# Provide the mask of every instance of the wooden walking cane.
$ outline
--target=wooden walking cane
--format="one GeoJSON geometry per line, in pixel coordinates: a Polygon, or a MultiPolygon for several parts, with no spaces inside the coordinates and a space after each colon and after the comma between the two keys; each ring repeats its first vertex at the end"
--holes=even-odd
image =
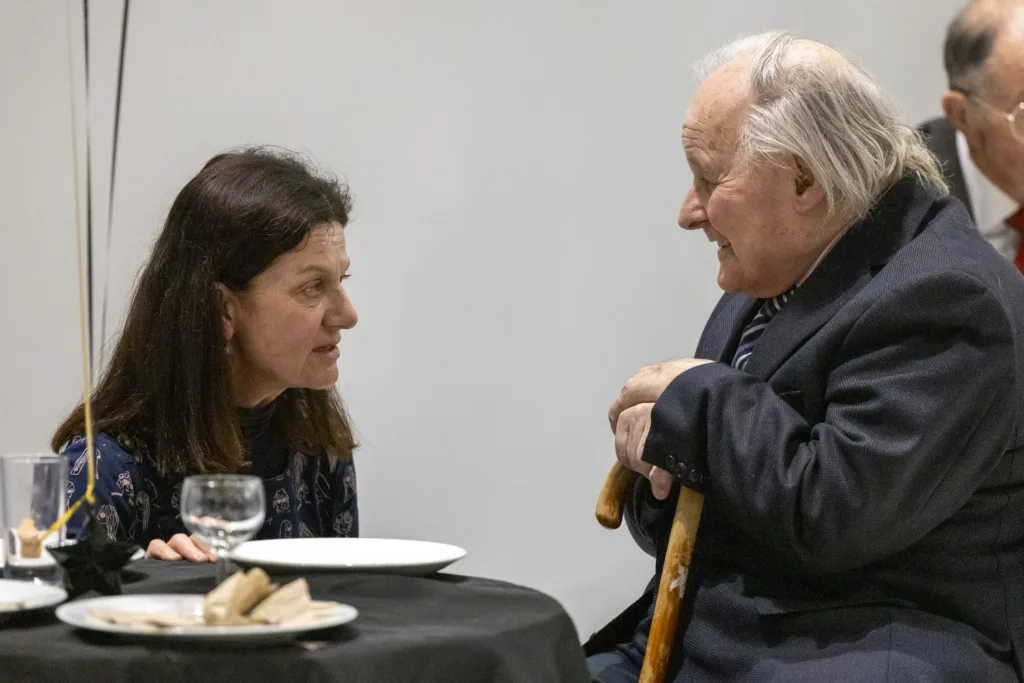
{"type": "MultiPolygon", "coordinates": [[[[673,519],[668,546],[660,578],[653,619],[639,683],[664,683],[689,568],[703,506],[703,495],[683,487],[680,492],[673,519]]],[[[599,524],[612,530],[620,526],[626,499],[635,473],[616,461],[607,476],[599,497],[596,512],[599,524]]]]}

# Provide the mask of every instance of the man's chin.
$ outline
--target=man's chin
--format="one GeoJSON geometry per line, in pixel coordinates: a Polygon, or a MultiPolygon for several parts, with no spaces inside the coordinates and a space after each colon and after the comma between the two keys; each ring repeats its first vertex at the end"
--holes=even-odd
{"type": "Polygon", "coordinates": [[[726,293],[738,293],[742,292],[742,285],[738,278],[735,278],[731,272],[723,268],[718,272],[717,282],[718,286],[726,293]]]}

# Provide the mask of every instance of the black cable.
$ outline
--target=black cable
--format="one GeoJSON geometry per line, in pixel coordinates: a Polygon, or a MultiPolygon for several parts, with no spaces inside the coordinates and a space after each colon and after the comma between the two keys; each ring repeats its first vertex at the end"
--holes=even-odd
{"type": "Polygon", "coordinates": [[[85,81],[86,164],[86,275],[87,319],[89,358],[89,372],[91,378],[94,360],[92,355],[94,326],[93,303],[94,279],[93,275],[92,224],[93,213],[92,209],[91,156],[91,131],[89,111],[89,90],[90,76],[89,53],[89,23],[88,0],[83,0],[83,22],[85,81]]]}
{"type": "Polygon", "coordinates": [[[112,240],[112,223],[115,193],[116,171],[122,100],[128,22],[130,5],[130,0],[124,0],[123,7],[116,92],[112,146],[110,184],[108,214],[106,258],[106,272],[104,280],[100,334],[100,361],[104,358],[106,335],[106,327],[108,304],[108,293],[110,262],[110,247],[112,240]]]}

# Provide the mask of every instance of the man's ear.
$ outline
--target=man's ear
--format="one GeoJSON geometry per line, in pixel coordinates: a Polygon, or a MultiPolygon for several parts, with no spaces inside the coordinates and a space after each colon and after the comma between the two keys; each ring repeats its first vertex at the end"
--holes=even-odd
{"type": "Polygon", "coordinates": [[[221,316],[224,341],[228,346],[234,337],[239,317],[239,303],[237,295],[222,283],[217,282],[215,285],[217,291],[221,316]]]}
{"type": "Polygon", "coordinates": [[[957,130],[965,134],[969,127],[969,119],[967,113],[968,100],[966,96],[962,93],[950,90],[943,95],[941,102],[945,117],[950,124],[957,130]]]}
{"type": "Polygon", "coordinates": [[[796,208],[799,213],[806,214],[819,207],[826,199],[823,186],[815,177],[803,159],[793,154],[791,168],[793,175],[796,208]]]}

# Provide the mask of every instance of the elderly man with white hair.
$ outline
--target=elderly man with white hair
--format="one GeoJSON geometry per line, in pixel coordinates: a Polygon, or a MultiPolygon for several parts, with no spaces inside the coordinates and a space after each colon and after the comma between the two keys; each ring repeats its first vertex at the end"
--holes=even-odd
{"type": "MultiPolygon", "coordinates": [[[[717,243],[719,285],[726,293],[711,315],[693,357],[646,367],[627,383],[609,412],[618,460],[640,473],[626,515],[635,539],[662,563],[679,483],[706,494],[668,678],[682,682],[1019,681],[1024,638],[1024,278],[979,235],[963,205],[949,196],[935,160],[867,74],[841,52],[784,34],[766,34],[738,41],[712,55],[682,127],[682,145],[694,177],[677,222],[717,243]]],[[[636,682],[650,628],[655,580],[644,597],[589,642],[591,673],[601,683],[636,682]]]]}

